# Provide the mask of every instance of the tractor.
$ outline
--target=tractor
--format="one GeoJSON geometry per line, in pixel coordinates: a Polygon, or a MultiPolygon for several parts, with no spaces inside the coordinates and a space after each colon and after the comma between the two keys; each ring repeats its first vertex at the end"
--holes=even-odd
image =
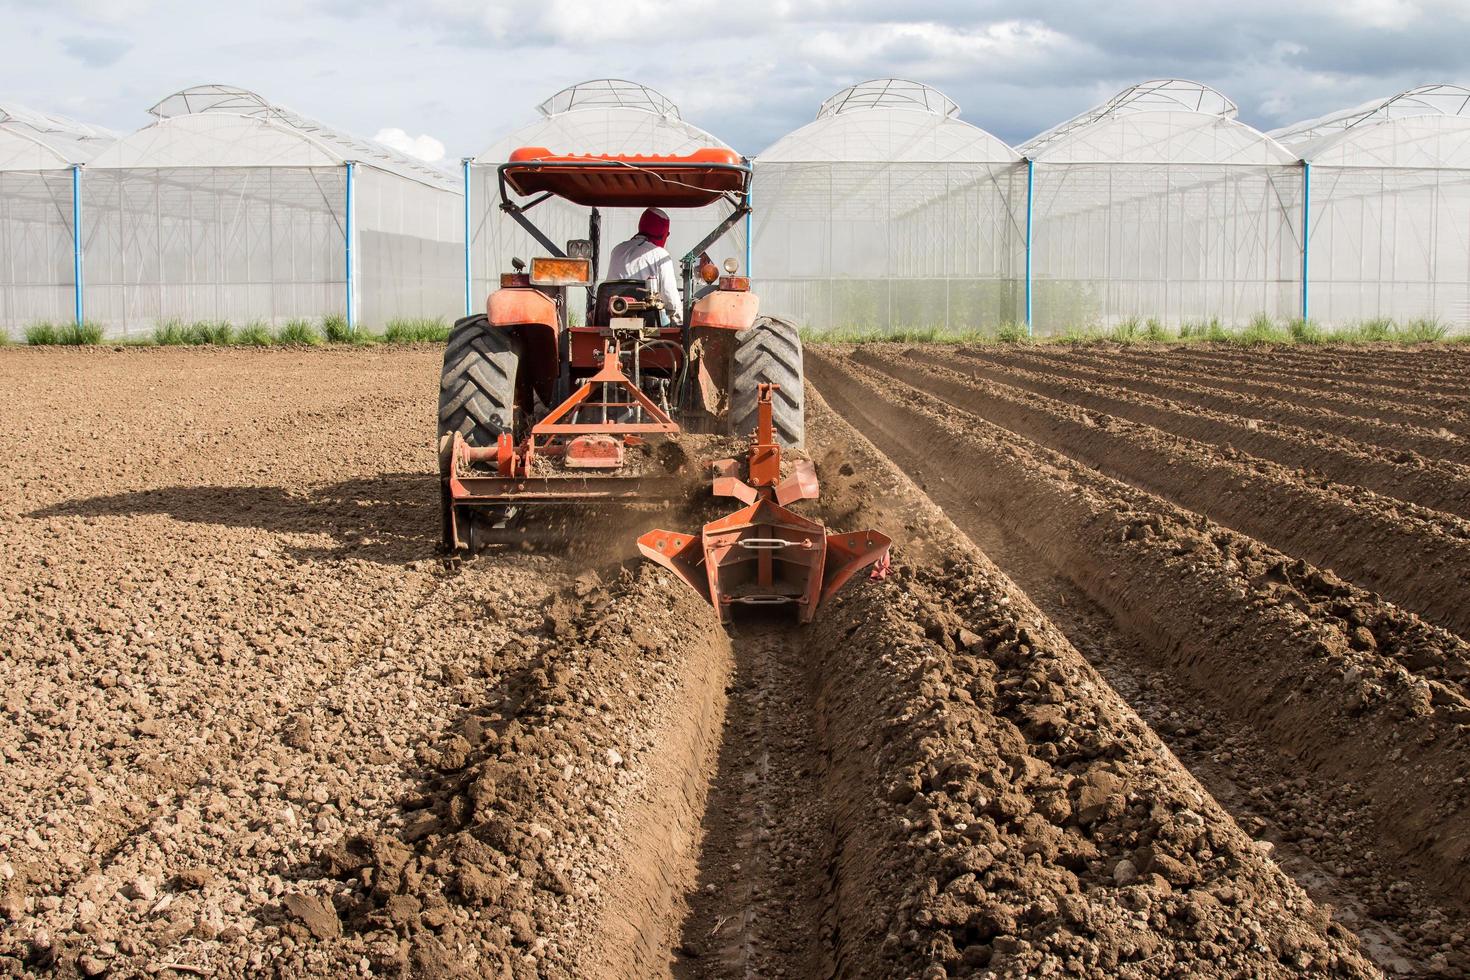
{"type": "Polygon", "coordinates": [[[543,147],[518,148],[498,170],[499,207],[549,254],[513,260],[480,314],[457,321],[448,339],[441,377],[438,420],[443,553],[453,562],[516,535],[542,507],[671,501],[684,485],[668,464],[687,456],[678,446],[685,432],[749,436],[746,458],[712,460],[714,494],[733,496],[746,506],[693,534],[655,530],[638,539],[639,550],[703,594],[727,621],[734,605],[795,605],[800,622],[809,622],[822,601],[866,567],[885,572],[890,539],[874,530],[830,535],[821,524],[790,511],[789,504],[818,496],[815,468],[805,459],[782,468],[782,448],[799,449],[804,441],[802,353],[798,330],[788,320],[758,315],[759,300],[732,258],[721,273],[706,251],[751,214],[751,165],[729,149],[707,148],[684,155],[558,155],[543,147]],[[603,209],[625,208],[701,209],[723,202],[730,212],[679,261],[683,309],[676,318],[665,307],[655,280],[597,279],[603,209]],[[588,210],[588,237],[557,244],[531,220],[534,209],[553,197],[588,210]],[[586,291],[574,314],[574,290],[586,291]]]}

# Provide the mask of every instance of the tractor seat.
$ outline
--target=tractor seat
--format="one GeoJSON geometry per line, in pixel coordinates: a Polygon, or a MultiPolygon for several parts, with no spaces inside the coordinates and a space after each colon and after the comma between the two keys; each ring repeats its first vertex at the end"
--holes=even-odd
{"type": "MultiPolygon", "coordinates": [[[[633,279],[616,279],[603,281],[597,288],[596,301],[594,311],[595,315],[594,326],[607,326],[611,318],[609,303],[614,296],[623,296],[644,301],[649,297],[645,281],[633,279]]],[[[641,311],[645,322],[654,327],[659,327],[657,311],[653,310],[641,311]]]]}

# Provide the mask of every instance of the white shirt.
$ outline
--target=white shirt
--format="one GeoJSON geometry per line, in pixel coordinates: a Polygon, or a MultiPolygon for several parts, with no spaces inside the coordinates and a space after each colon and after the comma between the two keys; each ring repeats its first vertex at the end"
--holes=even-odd
{"type": "Polygon", "coordinates": [[[680,285],[675,264],[669,252],[640,234],[615,246],[611,252],[608,265],[608,279],[634,279],[642,281],[652,278],[657,280],[657,291],[663,300],[667,314],[673,322],[682,322],[682,305],[680,285]]]}

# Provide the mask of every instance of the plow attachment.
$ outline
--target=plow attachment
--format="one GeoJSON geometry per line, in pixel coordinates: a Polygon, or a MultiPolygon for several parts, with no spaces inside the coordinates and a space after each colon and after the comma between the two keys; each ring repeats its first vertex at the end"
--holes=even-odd
{"type": "Polygon", "coordinates": [[[784,480],[780,476],[780,448],[772,432],[771,397],[776,386],[763,384],[759,390],[758,425],[747,459],[748,481],[737,477],[735,459],[716,462],[715,494],[739,499],[747,505],[729,515],[706,524],[697,535],[656,529],[638,538],[642,555],[668,568],[715,606],[723,622],[730,619],[732,605],[796,604],[799,623],[810,622],[819,606],[865,567],[876,566],[874,575],[886,574],[890,538],[873,530],[829,534],[822,524],[792,512],[786,505],[801,499],[815,499],[820,491],[812,463],[800,460],[784,480]]]}
{"type": "Polygon", "coordinates": [[[458,432],[444,435],[439,446],[443,553],[452,556],[477,550],[477,536],[493,541],[499,525],[525,505],[630,503],[676,497],[682,484],[672,477],[622,475],[626,447],[640,444],[646,435],[676,435],[681,427],[630,380],[620,367],[618,343],[609,341],[604,350],[603,367],[542,420],[531,427],[528,437],[518,444],[510,434],[501,434],[495,446],[471,447],[458,432]]]}

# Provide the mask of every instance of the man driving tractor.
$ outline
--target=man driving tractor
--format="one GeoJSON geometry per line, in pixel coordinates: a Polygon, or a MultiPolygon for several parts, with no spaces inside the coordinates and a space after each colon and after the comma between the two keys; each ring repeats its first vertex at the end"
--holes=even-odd
{"type": "MultiPolygon", "coordinates": [[[[669,216],[661,208],[649,207],[641,213],[637,234],[613,248],[609,256],[608,280],[656,280],[658,293],[664,304],[661,320],[663,325],[681,325],[683,304],[676,265],[666,247],[671,225],[669,216]]],[[[701,254],[700,265],[709,264],[708,254],[701,254]]]]}

